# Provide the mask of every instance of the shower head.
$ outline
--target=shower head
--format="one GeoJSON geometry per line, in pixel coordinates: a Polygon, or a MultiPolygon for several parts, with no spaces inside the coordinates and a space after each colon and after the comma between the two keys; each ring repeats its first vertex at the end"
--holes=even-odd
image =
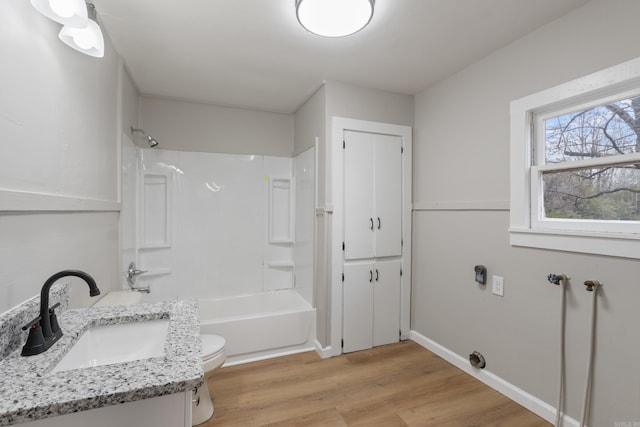
{"type": "Polygon", "coordinates": [[[131,125],[131,133],[139,132],[143,134],[147,139],[147,142],[150,148],[153,148],[159,145],[158,141],[154,138],[152,137],[143,130],[141,129],[135,128],[131,125]]]}

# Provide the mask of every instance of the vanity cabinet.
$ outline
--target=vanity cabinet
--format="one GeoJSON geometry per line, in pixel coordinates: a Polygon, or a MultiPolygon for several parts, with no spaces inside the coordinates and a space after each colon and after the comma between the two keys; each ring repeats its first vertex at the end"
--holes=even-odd
{"type": "Polygon", "coordinates": [[[190,391],[163,396],[151,398],[115,405],[86,410],[25,423],[18,425],[26,427],[84,427],[88,426],[95,427],[134,426],[175,427],[179,426],[191,427],[191,401],[192,395],[190,391]]]}

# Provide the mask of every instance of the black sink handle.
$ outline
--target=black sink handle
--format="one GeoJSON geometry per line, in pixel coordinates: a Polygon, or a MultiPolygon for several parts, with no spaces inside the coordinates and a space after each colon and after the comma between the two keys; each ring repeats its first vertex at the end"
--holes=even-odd
{"type": "Polygon", "coordinates": [[[41,321],[41,316],[39,316],[37,317],[26,324],[20,328],[24,331],[29,330],[27,329],[33,328],[38,326],[40,319],[41,321]]]}

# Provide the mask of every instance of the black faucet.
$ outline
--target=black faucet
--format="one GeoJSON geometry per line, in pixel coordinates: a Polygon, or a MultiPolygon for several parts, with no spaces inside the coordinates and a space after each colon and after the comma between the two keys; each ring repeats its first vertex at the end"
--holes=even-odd
{"type": "Polygon", "coordinates": [[[76,270],[65,270],[52,275],[42,286],[40,301],[40,315],[24,326],[23,330],[29,329],[29,335],[27,341],[22,349],[21,356],[29,356],[43,353],[62,337],[62,332],[58,324],[55,313],[55,309],[59,304],[49,307],[49,292],[52,285],[58,280],[63,277],[72,276],[83,279],[89,287],[91,297],[99,295],[100,291],[97,286],[95,280],[88,274],[84,272],[76,270]]]}

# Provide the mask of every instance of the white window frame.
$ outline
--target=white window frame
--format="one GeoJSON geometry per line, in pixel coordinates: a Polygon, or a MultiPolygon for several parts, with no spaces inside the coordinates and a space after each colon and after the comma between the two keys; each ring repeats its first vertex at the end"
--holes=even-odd
{"type": "MultiPolygon", "coordinates": [[[[510,241],[512,246],[519,246],[640,259],[640,222],[604,221],[543,218],[542,193],[542,173],[553,170],[572,170],[577,168],[603,165],[603,159],[591,159],[574,161],[563,164],[544,164],[545,150],[535,150],[536,162],[532,162],[535,144],[544,147],[543,142],[536,140],[534,129],[544,118],[581,106],[623,98],[628,94],[640,94],[640,57],[555,87],[525,97],[511,102],[510,170],[510,241]]],[[[607,157],[605,163],[610,164],[630,161],[640,161],[640,153],[607,157]]]]}

